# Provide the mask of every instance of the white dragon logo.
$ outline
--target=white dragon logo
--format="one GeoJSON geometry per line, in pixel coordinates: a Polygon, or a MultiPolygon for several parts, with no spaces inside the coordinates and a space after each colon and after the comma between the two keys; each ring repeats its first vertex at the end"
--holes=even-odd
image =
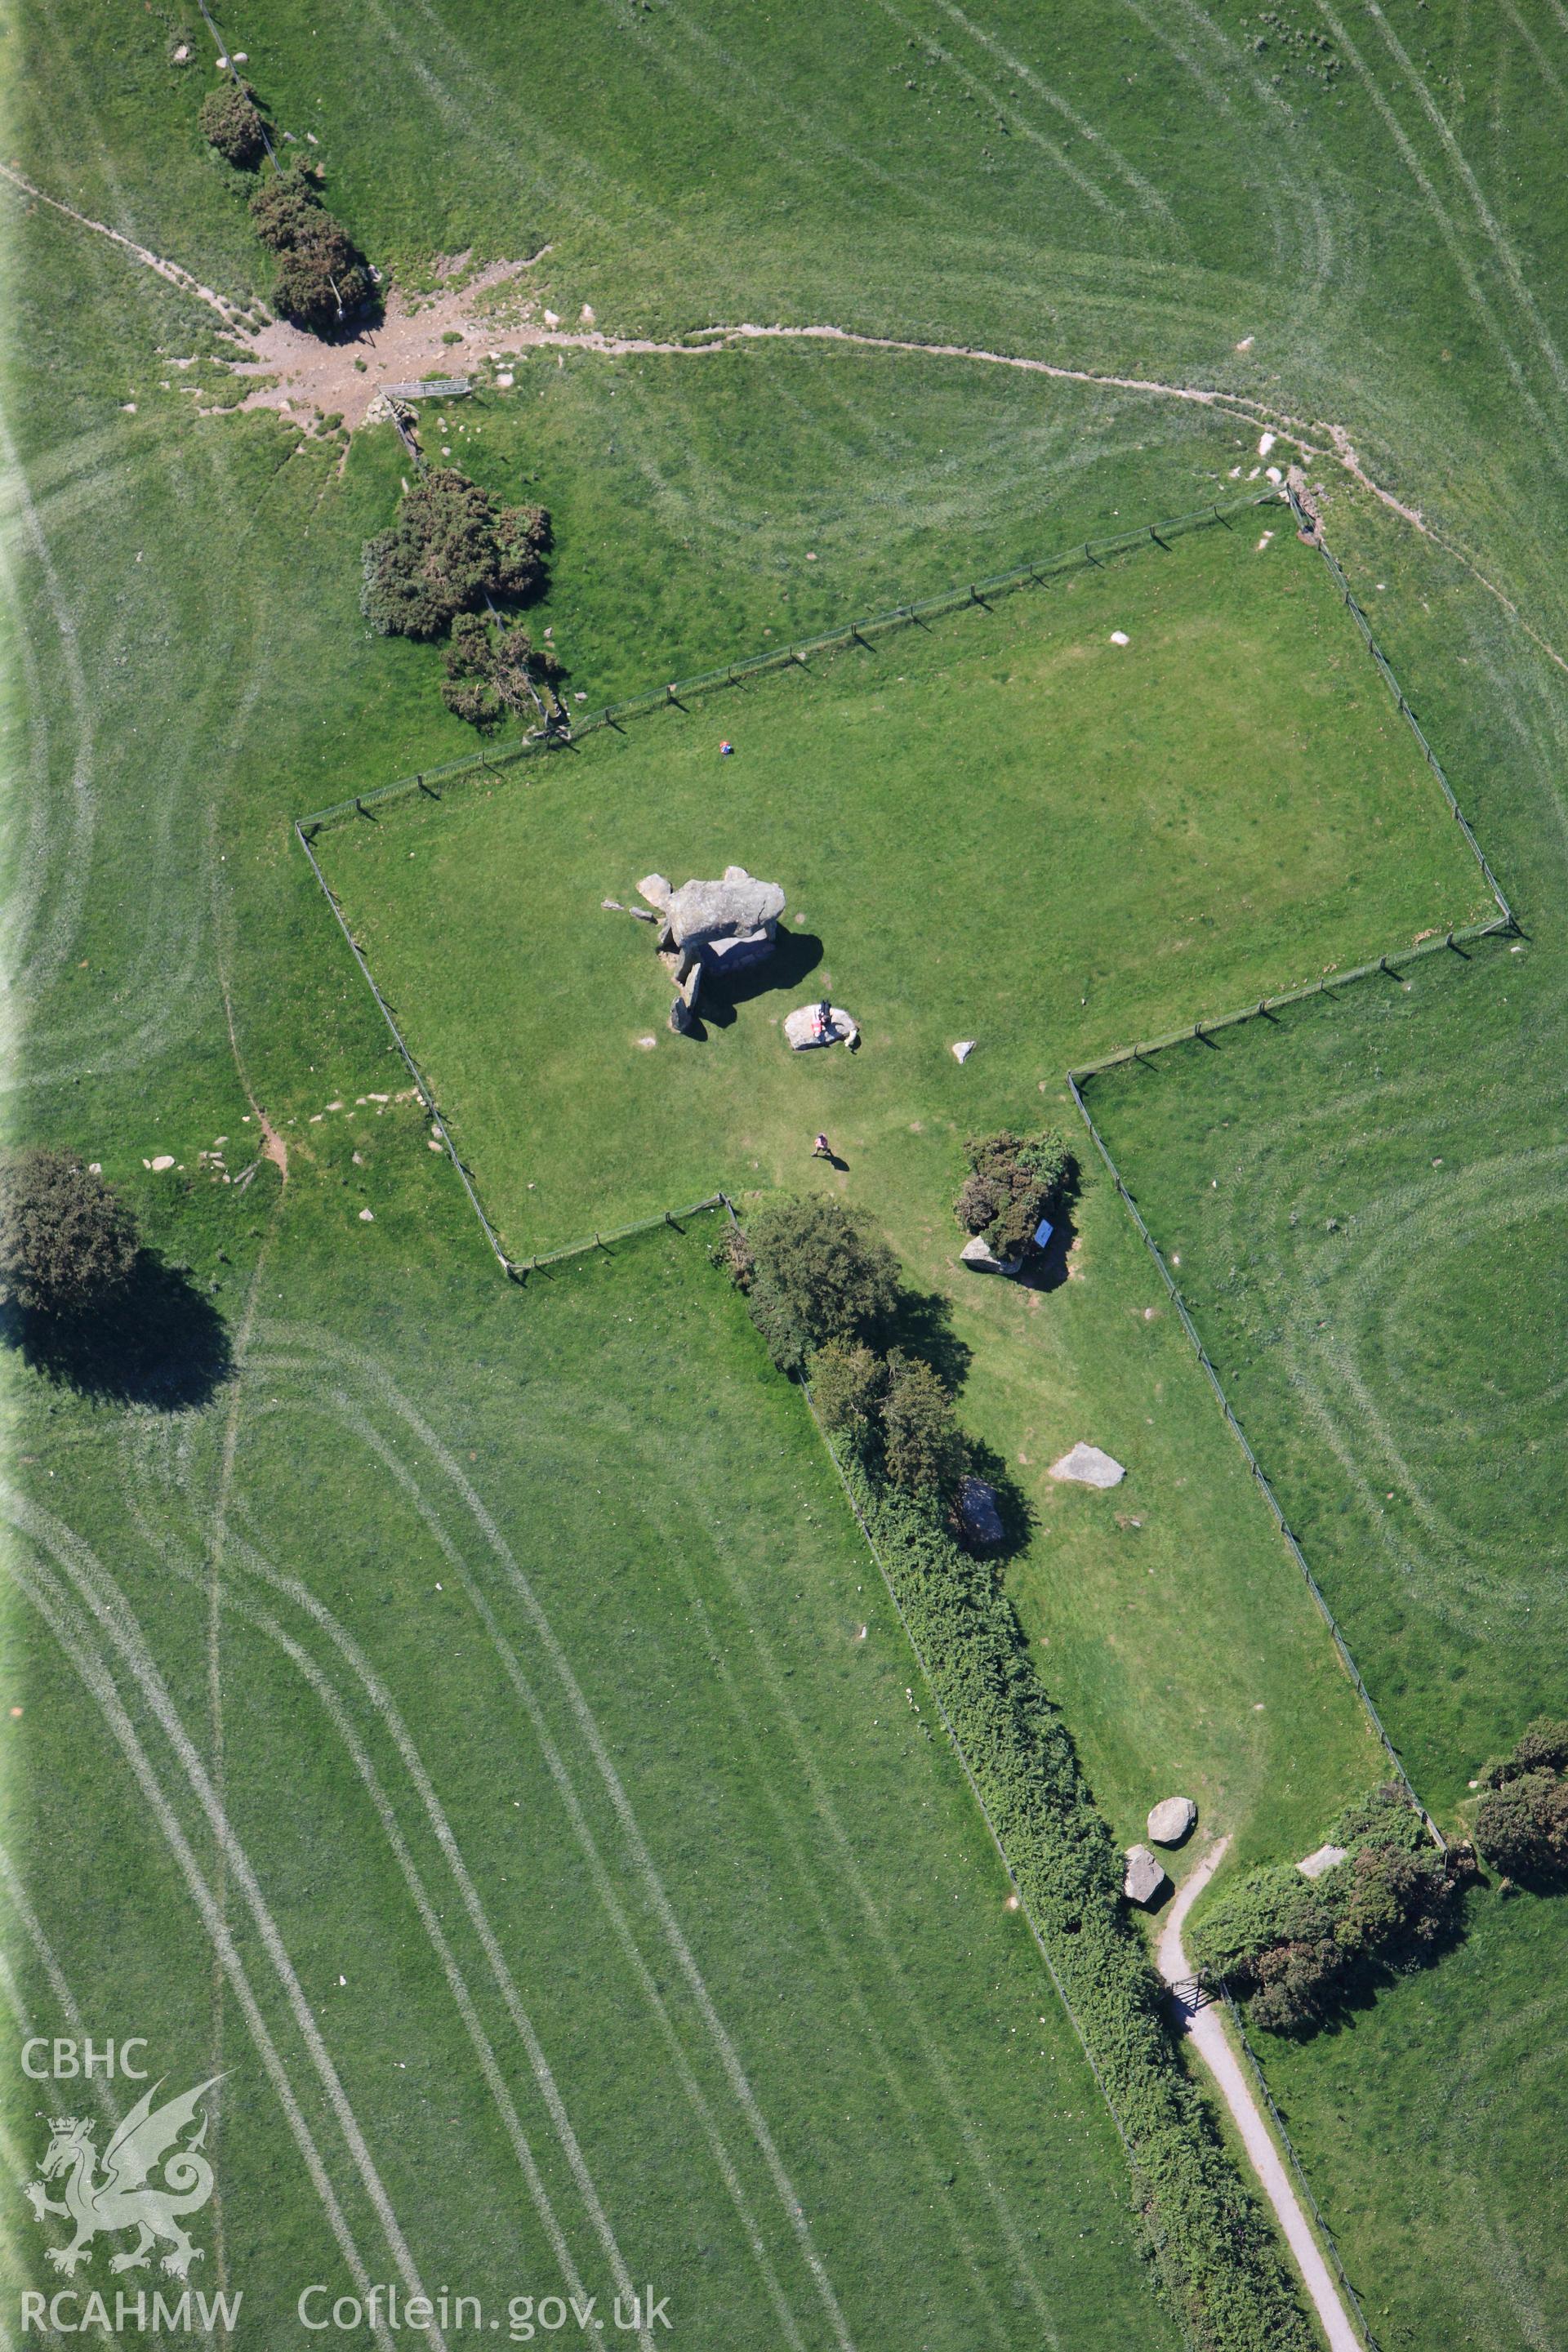
{"type": "Polygon", "coordinates": [[[155,2242],[166,2241],[172,2250],[161,2257],[163,2272],[182,2279],[205,2251],[192,2244],[180,2218],[201,2210],[213,2193],[213,2167],[200,2151],[205,2140],[208,2118],[199,2104],[223,2077],[217,2075],[153,2110],[153,2102],[163,2084],[155,2082],[117,2126],[103,2155],[103,2175],[99,2178],[94,2119],[70,2116],[50,2118],[50,2143],[38,2167],[40,2178],[23,2186],[38,2221],[47,2214],[65,2216],[76,2225],[71,2243],[45,2250],[50,2264],[68,2276],[91,2257],[91,2241],[98,2233],[138,2230],[138,2243],[110,2258],[110,2271],[119,2273],[148,2264],[155,2242]],[[63,2202],[49,2199],[45,2184],[64,2175],[63,2202]],[[201,2111],[201,2124],[186,2146],[178,2145],[179,2136],[201,2111]],[[162,2185],[149,2185],[149,2174],[162,2165],[162,2185]]]}

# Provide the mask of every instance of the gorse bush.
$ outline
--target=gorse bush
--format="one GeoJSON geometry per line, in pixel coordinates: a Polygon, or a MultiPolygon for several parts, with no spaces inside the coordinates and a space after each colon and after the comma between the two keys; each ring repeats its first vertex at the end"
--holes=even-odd
{"type": "Polygon", "coordinates": [[[562,674],[561,664],[549,645],[536,647],[521,625],[464,613],[456,619],[446,656],[442,695],[447,708],[457,717],[483,729],[494,725],[508,714],[534,716],[547,723],[562,714],[554,683],[562,674]]]}
{"type": "Polygon", "coordinates": [[[1254,2021],[1273,2031],[1300,2034],[1314,2030],[1342,2008],[1348,1995],[1392,1960],[1436,1947],[1458,1926],[1466,1874],[1461,1856],[1443,1857],[1431,1843],[1419,1818],[1398,1788],[1390,1784],[1336,1819],[1327,1842],[1345,1848],[1345,1858],[1312,1882],[1289,1864],[1257,1867],[1213,1907],[1191,1937],[1191,1949],[1200,1968],[1249,2000],[1254,2021]]]}
{"type": "MultiPolygon", "coordinates": [[[[536,593],[544,581],[544,558],[551,542],[550,518],[537,506],[506,507],[456,468],[442,467],[425,472],[404,495],[395,524],[364,544],[362,608],[378,633],[429,641],[444,636],[460,614],[479,612],[487,597],[518,603],[536,593]]],[[[498,680],[489,676],[495,699],[505,702],[498,680]]]]}
{"type": "Polygon", "coordinates": [[[232,165],[247,171],[256,167],[267,153],[267,139],[264,120],[249,85],[226,82],[208,92],[200,112],[201,135],[232,165]]]}
{"type": "Polygon", "coordinates": [[[35,1146],[12,1154],[0,1163],[0,1297],[22,1309],[46,1316],[65,1315],[104,1299],[126,1282],[136,1264],[141,1245],[134,1217],[110,1188],[69,1153],[35,1146]]]}
{"type": "Polygon", "coordinates": [[[982,1235],[999,1257],[1018,1256],[1034,1247],[1034,1235],[1042,1220],[1055,1220],[1068,1198],[1076,1178],[1076,1161],[1063,1139],[1054,1130],[1042,1130],[1026,1137],[1005,1130],[983,1139],[970,1139],[964,1148],[971,1170],[954,1202],[954,1213],[961,1226],[972,1235],[982,1235]]]}
{"type": "Polygon", "coordinates": [[[850,1458],[844,1473],[892,1583],[912,1639],[954,1731],[1062,1984],[1129,2146],[1142,2219],[1163,2280],[1198,2352],[1306,2352],[1314,2342],[1266,2216],[1241,2179],[1174,2048],[1161,1987],[1121,1893],[1124,1864],[1084,1783],[1068,1732],[1039,1683],[1023,1633],[989,1567],[968,1557],[948,1533],[938,1506],[900,1494],[850,1458]]]}
{"type": "Polygon", "coordinates": [[[1510,1876],[1542,1885],[1559,1884],[1568,1877],[1568,1782],[1562,1777],[1568,1765],[1568,1723],[1542,1717],[1529,1726],[1510,1757],[1488,1768],[1483,1777],[1487,1790],[1477,1811],[1475,1840],[1487,1859],[1510,1876]]]}
{"type": "Polygon", "coordinates": [[[899,1301],[898,1263],[885,1243],[870,1234],[860,1219],[830,1197],[811,1196],[804,1199],[783,1197],[754,1213],[742,1232],[734,1227],[721,1250],[730,1272],[746,1297],[748,1309],[779,1369],[798,1374],[813,1352],[832,1343],[874,1343],[890,1327],[899,1301]]]}
{"type": "Polygon", "coordinates": [[[250,200],[249,214],[261,241],[279,257],[279,271],[271,299],[281,316],[317,333],[328,333],[371,300],[375,291],[367,263],[331,214],[325,209],[306,169],[300,166],[269,179],[250,200]]]}

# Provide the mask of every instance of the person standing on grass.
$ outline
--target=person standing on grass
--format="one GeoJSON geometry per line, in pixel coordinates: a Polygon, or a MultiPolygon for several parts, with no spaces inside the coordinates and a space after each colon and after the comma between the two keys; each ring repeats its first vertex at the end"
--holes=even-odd
{"type": "Polygon", "coordinates": [[[818,1132],[815,1139],[812,1153],[813,1159],[826,1159],[831,1160],[834,1156],[826,1133],[818,1132]]]}

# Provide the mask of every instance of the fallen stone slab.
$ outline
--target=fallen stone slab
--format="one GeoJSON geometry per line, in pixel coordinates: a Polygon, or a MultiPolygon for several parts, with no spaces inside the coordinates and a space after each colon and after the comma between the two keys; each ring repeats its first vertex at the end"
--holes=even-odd
{"type": "Polygon", "coordinates": [[[1126,1869],[1122,1889],[1126,1899],[1145,1906],[1157,1895],[1167,1882],[1167,1874],[1149,1847],[1141,1843],[1125,1849],[1126,1869]]]}
{"type": "Polygon", "coordinates": [[[1296,1864],[1300,1873],[1310,1880],[1316,1880],[1346,1858],[1347,1849],[1326,1843],[1296,1864]]]}
{"type": "Polygon", "coordinates": [[[1197,1820],[1197,1809],[1194,1801],[1184,1796],[1176,1796],[1159,1801],[1147,1815],[1147,1833],[1152,1843],[1168,1847],[1178,1845],[1189,1833],[1197,1820]]]}
{"type": "Polygon", "coordinates": [[[1100,1449],[1080,1441],[1049,1467],[1048,1474],[1053,1479],[1087,1485],[1104,1490],[1118,1486],[1126,1474],[1124,1466],[1100,1449]]]}
{"type": "Polygon", "coordinates": [[[1005,1531],[997,1507],[996,1489],[988,1482],[970,1474],[960,1479],[957,1495],[957,1512],[963,1537],[969,1544],[984,1548],[994,1547],[1005,1541],[1005,1531]]]}
{"type": "Polygon", "coordinates": [[[1022,1258],[1017,1256],[1001,1257],[992,1249],[983,1235],[974,1235],[965,1244],[959,1254],[959,1263],[973,1271],[1007,1276],[1016,1275],[1022,1265],[1022,1258]]]}
{"type": "Polygon", "coordinates": [[[968,1039],[954,1043],[951,1049],[957,1061],[963,1066],[976,1048],[977,1040],[968,1039]]]}
{"type": "Polygon", "coordinates": [[[638,892],[651,908],[662,914],[668,914],[673,893],[669,881],[660,874],[654,873],[643,877],[637,886],[638,892]]]}
{"type": "Polygon", "coordinates": [[[799,1052],[840,1042],[852,1045],[859,1036],[858,1025],[852,1015],[841,1007],[830,1006],[824,1034],[818,1032],[818,1017],[821,1012],[821,1001],[817,1000],[809,1004],[798,1007],[784,1017],[784,1027],[785,1038],[792,1050],[799,1052]]]}

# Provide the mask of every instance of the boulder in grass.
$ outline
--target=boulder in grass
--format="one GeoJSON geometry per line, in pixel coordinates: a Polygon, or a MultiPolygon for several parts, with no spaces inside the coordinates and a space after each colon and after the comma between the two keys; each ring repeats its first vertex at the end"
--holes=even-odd
{"type": "Polygon", "coordinates": [[[1058,1481],[1082,1484],[1107,1490],[1120,1484],[1126,1474],[1124,1466],[1097,1446],[1079,1442],[1049,1467],[1048,1475],[1058,1481]]]}
{"type": "Polygon", "coordinates": [[[842,1042],[852,1046],[858,1041],[858,1024],[843,1008],[830,1005],[826,1024],[823,1023],[821,999],[808,1004],[798,1007],[786,1015],[783,1025],[785,1038],[792,1050],[798,1052],[842,1042]]]}
{"type": "Polygon", "coordinates": [[[1147,1834],[1153,1843],[1170,1847],[1181,1844],[1196,1822],[1197,1808],[1191,1799],[1176,1795],[1161,1801],[1151,1810],[1147,1818],[1147,1834]]]}
{"type": "Polygon", "coordinates": [[[1021,1256],[1002,1257],[995,1253],[983,1236],[976,1234],[965,1243],[959,1255],[959,1263],[972,1271],[1007,1276],[1016,1275],[1022,1265],[1021,1256]]]}
{"type": "Polygon", "coordinates": [[[1316,1880],[1346,1858],[1347,1849],[1330,1843],[1325,1843],[1298,1863],[1299,1872],[1310,1880],[1316,1880]]]}
{"type": "Polygon", "coordinates": [[[986,1481],[970,1474],[960,1479],[957,1491],[956,1510],[962,1537],[968,1545],[984,1549],[994,1548],[1005,1541],[1005,1532],[997,1507],[996,1489],[986,1481]]]}
{"type": "Polygon", "coordinates": [[[1125,1850],[1126,1868],[1122,1891],[1127,1899],[1145,1906],[1157,1896],[1167,1882],[1166,1874],[1149,1847],[1140,1843],[1125,1850]]]}

